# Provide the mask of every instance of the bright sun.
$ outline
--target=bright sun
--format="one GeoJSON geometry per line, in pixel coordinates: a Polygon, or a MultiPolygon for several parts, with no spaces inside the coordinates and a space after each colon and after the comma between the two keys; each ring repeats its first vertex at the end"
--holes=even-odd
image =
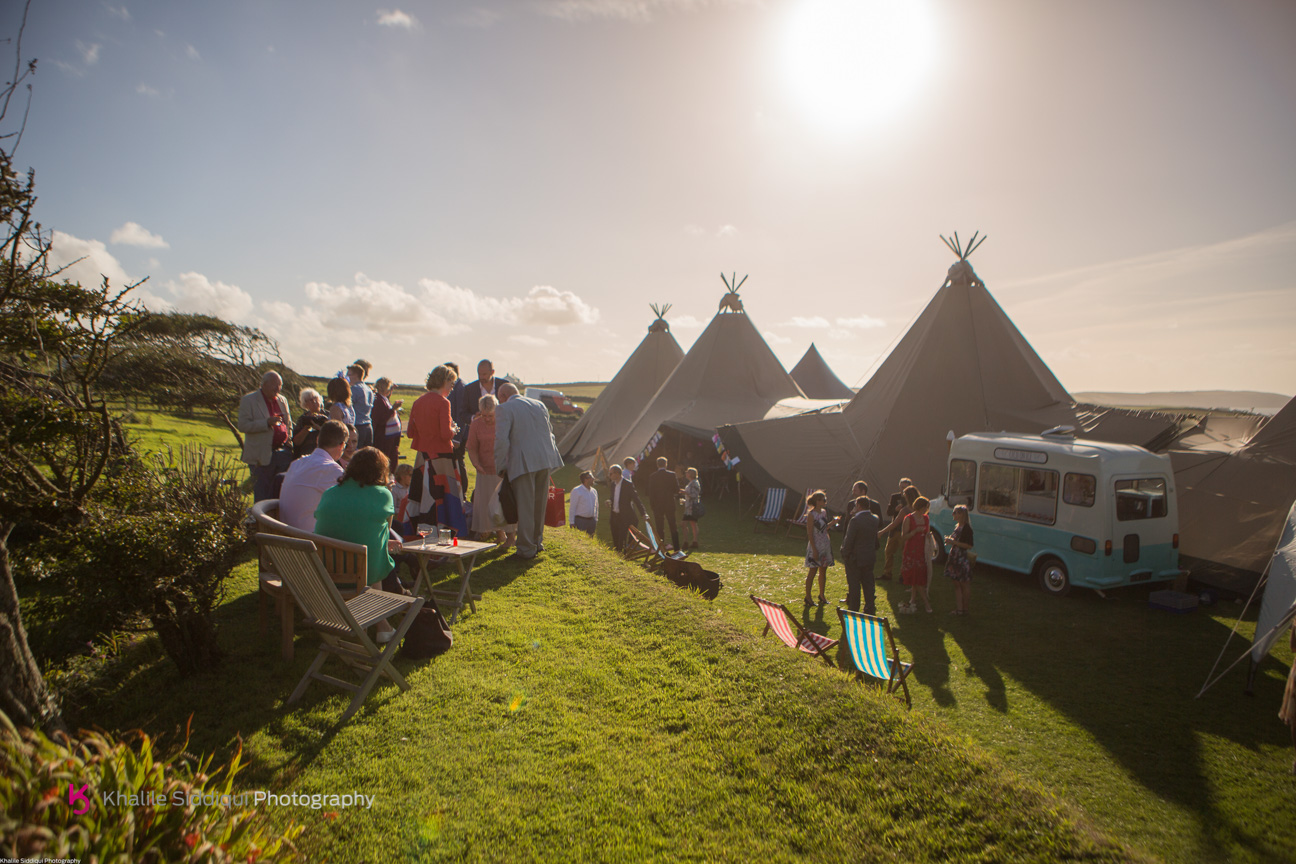
{"type": "Polygon", "coordinates": [[[782,41],[783,74],[795,100],[814,121],[831,127],[850,129],[873,124],[894,114],[916,92],[932,62],[934,51],[933,29],[926,0],[799,0],[790,11],[782,41]]]}

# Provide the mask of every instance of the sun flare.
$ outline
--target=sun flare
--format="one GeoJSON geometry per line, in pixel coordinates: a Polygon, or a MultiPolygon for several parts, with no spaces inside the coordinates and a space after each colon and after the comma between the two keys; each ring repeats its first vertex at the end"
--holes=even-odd
{"type": "Polygon", "coordinates": [[[794,100],[816,123],[839,128],[857,128],[887,119],[913,97],[931,65],[934,53],[934,32],[926,0],[800,0],[790,11],[782,37],[783,76],[794,100]]]}

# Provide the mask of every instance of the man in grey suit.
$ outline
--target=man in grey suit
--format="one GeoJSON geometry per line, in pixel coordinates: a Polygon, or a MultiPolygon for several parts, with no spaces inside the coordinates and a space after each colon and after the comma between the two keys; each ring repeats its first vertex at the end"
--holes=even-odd
{"type": "Polygon", "coordinates": [[[543,547],[544,522],[550,471],[562,467],[563,462],[553,435],[548,409],[539,401],[518,395],[517,387],[507,382],[498,388],[500,404],[496,411],[495,463],[498,474],[507,475],[518,507],[517,549],[509,560],[531,560],[543,547]]]}
{"type": "Polygon", "coordinates": [[[846,535],[840,548],[848,585],[846,604],[851,611],[859,611],[861,588],[864,594],[864,613],[871,615],[875,614],[875,587],[874,568],[878,550],[879,518],[870,508],[870,499],[866,495],[856,499],[856,512],[847,525],[846,535]]]}

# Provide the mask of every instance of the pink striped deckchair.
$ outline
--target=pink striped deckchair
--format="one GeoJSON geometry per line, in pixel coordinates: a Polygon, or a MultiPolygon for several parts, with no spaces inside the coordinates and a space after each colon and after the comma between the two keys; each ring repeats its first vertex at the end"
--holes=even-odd
{"type": "Polygon", "coordinates": [[[757,605],[767,622],[762,635],[767,635],[771,630],[787,646],[818,657],[834,669],[836,665],[825,652],[837,645],[838,641],[805,629],[785,606],[759,598],[754,595],[749,595],[751,600],[757,605]]]}

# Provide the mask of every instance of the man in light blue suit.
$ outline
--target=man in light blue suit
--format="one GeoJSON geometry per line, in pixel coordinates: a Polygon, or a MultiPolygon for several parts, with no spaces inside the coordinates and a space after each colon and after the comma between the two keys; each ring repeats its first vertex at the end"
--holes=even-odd
{"type": "Polygon", "coordinates": [[[517,550],[508,560],[531,560],[543,549],[544,521],[550,472],[563,466],[563,461],[555,442],[548,410],[542,402],[519,395],[514,384],[507,383],[497,388],[500,404],[496,410],[495,460],[497,472],[511,483],[518,511],[517,550]]]}

